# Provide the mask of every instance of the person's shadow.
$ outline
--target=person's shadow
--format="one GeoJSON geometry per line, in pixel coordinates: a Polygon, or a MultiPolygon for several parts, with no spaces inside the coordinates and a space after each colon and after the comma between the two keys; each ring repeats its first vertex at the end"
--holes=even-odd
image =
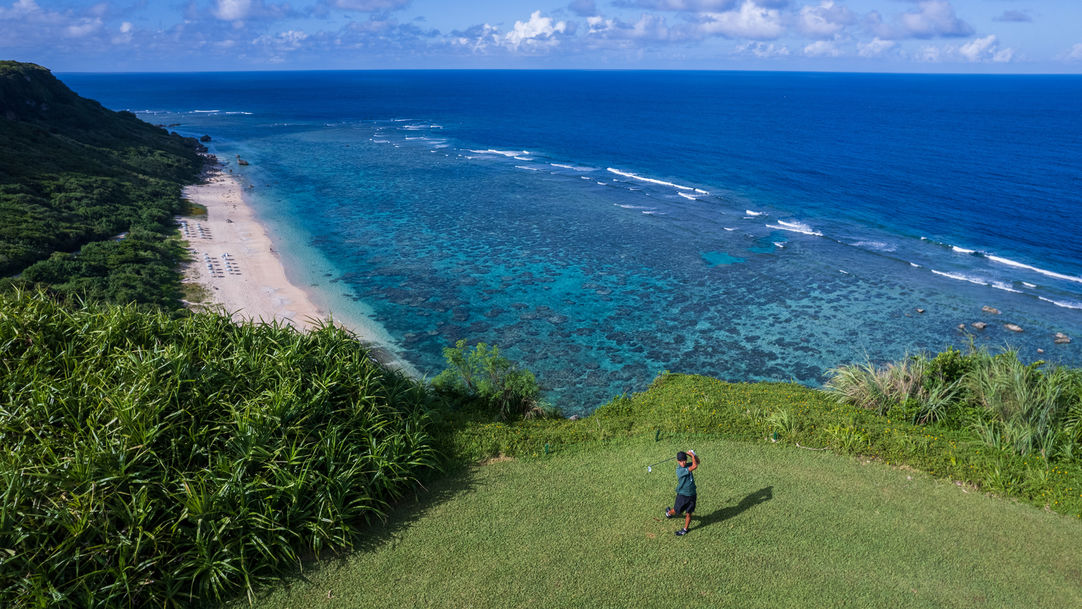
{"type": "Polygon", "coordinates": [[[699,521],[698,528],[704,527],[717,522],[721,522],[734,517],[755,506],[773,499],[773,486],[769,486],[753,492],[744,497],[737,505],[719,509],[709,514],[702,517],[699,521]]]}

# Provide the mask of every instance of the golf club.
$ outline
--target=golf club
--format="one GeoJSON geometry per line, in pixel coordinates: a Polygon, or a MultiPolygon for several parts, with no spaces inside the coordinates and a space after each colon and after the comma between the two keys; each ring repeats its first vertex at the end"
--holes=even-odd
{"type": "MultiPolygon", "coordinates": [[[[647,466],[648,473],[652,473],[652,467],[665,463],[669,461],[675,460],[675,456],[664,460],[647,466]]],[[[691,454],[695,454],[694,451],[687,451],[691,454]]],[[[701,461],[701,456],[700,459],[701,461]]]]}

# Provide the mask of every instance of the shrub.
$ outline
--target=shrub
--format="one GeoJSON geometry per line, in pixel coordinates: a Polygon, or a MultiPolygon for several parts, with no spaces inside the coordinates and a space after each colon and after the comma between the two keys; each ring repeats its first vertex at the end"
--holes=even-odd
{"type": "Polygon", "coordinates": [[[449,366],[433,380],[432,384],[435,389],[457,405],[478,408],[485,412],[491,413],[501,420],[556,415],[555,411],[540,400],[540,388],[532,372],[521,368],[501,355],[498,347],[480,343],[468,349],[464,340],[459,340],[454,347],[444,348],[443,355],[449,366]]]}

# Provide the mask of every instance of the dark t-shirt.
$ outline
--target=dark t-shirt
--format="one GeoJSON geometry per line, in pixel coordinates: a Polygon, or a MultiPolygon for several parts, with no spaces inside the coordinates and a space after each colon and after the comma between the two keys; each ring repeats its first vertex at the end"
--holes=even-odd
{"type": "Polygon", "coordinates": [[[692,497],[697,495],[694,477],[691,471],[686,467],[680,467],[679,464],[676,468],[676,472],[678,483],[676,489],[676,494],[692,497]]]}

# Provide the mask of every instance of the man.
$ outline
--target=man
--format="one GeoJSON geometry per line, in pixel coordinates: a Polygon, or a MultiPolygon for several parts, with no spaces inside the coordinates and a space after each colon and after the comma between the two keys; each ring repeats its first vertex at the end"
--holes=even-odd
{"type": "Polygon", "coordinates": [[[696,506],[697,492],[693,474],[692,472],[698,468],[699,460],[692,449],[686,452],[682,451],[677,453],[676,458],[678,464],[676,468],[677,481],[675,505],[665,510],[665,518],[671,518],[681,513],[685,513],[685,523],[683,529],[677,530],[674,535],[681,536],[687,534],[692,514],[696,506]],[[687,464],[689,453],[692,460],[691,466],[687,464]]]}

